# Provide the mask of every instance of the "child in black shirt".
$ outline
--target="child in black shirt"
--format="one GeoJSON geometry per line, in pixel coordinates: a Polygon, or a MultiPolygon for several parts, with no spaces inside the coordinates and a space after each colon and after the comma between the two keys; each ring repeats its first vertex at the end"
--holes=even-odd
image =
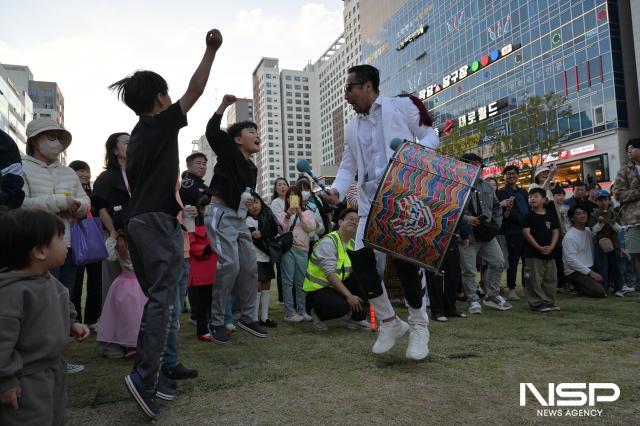
{"type": "Polygon", "coordinates": [[[534,188],[529,191],[528,200],[532,210],[525,215],[523,226],[523,235],[526,243],[524,248],[525,258],[524,274],[526,281],[525,292],[531,309],[540,312],[547,312],[560,309],[555,305],[555,299],[557,283],[557,277],[554,251],[559,238],[559,223],[556,215],[546,210],[545,205],[546,201],[546,191],[541,188],[534,188]]]}
{"type": "Polygon", "coordinates": [[[256,185],[257,169],[249,156],[260,151],[260,140],[255,123],[247,121],[233,124],[226,132],[220,129],[222,116],[227,107],[237,101],[234,95],[225,95],[221,104],[208,123],[206,131],[206,137],[218,158],[209,190],[212,198],[205,214],[205,223],[212,246],[218,255],[218,261],[216,282],[213,288],[210,324],[211,335],[214,343],[225,344],[230,340],[224,324],[225,309],[232,290],[235,286],[236,295],[233,308],[234,318],[239,319],[237,323],[240,328],[258,337],[267,337],[267,331],[261,326],[255,313],[258,275],[256,257],[250,232],[246,223],[247,210],[253,203],[253,197],[249,192],[243,201],[243,194],[248,187],[252,192],[256,185]]]}
{"type": "Polygon", "coordinates": [[[125,377],[126,384],[134,399],[146,415],[153,419],[159,412],[159,406],[154,397],[169,400],[175,398],[175,385],[159,371],[166,341],[172,306],[175,302],[178,276],[183,264],[183,236],[177,217],[182,208],[177,198],[179,183],[178,130],[187,125],[186,115],[204,91],[216,53],[222,43],[222,36],[218,30],[210,30],[206,36],[206,50],[200,64],[190,80],[187,90],[177,103],[172,103],[166,81],[156,73],[149,71],[139,71],[111,85],[125,104],[140,117],[131,134],[127,152],[126,173],[131,192],[131,198],[128,208],[129,220],[126,229],[131,259],[141,288],[149,300],[145,307],[140,327],[134,371],[125,377]]]}

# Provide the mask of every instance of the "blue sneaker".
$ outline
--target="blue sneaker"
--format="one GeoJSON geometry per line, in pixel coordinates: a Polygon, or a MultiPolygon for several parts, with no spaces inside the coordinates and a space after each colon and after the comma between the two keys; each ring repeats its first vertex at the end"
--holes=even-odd
{"type": "Polygon", "coordinates": [[[160,413],[160,408],[155,399],[155,394],[152,392],[145,391],[142,381],[138,373],[134,371],[125,377],[125,384],[136,402],[145,414],[150,418],[154,418],[160,413]]]}
{"type": "Polygon", "coordinates": [[[159,374],[158,381],[156,391],[156,397],[166,401],[171,401],[175,399],[176,395],[177,387],[177,383],[171,379],[166,376],[162,372],[159,374]]]}

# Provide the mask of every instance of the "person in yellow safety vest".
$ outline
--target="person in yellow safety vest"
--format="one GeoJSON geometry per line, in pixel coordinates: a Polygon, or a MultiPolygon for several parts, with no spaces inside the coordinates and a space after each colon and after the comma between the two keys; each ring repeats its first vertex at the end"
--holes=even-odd
{"type": "Polygon", "coordinates": [[[351,318],[347,324],[348,328],[355,329],[369,329],[364,310],[363,293],[353,274],[351,261],[346,250],[353,250],[354,243],[353,238],[357,229],[359,218],[356,210],[347,208],[341,212],[338,221],[339,229],[326,235],[315,246],[307,268],[303,288],[306,293],[306,307],[313,319],[314,328],[320,332],[329,329],[324,321],[341,317],[351,312],[351,318]]]}

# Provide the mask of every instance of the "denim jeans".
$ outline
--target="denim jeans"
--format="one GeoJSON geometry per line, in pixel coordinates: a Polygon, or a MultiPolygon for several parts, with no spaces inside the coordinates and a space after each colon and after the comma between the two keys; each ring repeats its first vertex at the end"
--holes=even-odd
{"type": "Polygon", "coordinates": [[[175,303],[172,312],[169,333],[167,337],[166,347],[163,359],[163,367],[171,368],[177,366],[177,336],[179,319],[184,305],[189,268],[188,259],[184,259],[178,280],[177,290],[175,303]]]}
{"type": "Polygon", "coordinates": [[[51,269],[50,273],[64,285],[69,291],[69,295],[73,294],[75,290],[76,278],[78,267],[73,263],[72,258],[72,251],[71,247],[68,251],[64,264],[58,267],[51,269]]]}
{"type": "Polygon", "coordinates": [[[479,255],[486,260],[488,264],[487,275],[487,281],[485,284],[485,288],[487,296],[495,296],[500,294],[500,279],[504,266],[504,258],[499,244],[496,238],[486,242],[477,241],[472,238],[468,247],[464,247],[461,243],[459,246],[463,285],[468,301],[480,301],[477,294],[476,271],[476,257],[479,255]]]}
{"type": "Polygon", "coordinates": [[[293,247],[282,256],[281,263],[282,282],[283,290],[283,296],[285,308],[285,317],[290,316],[297,312],[300,315],[304,315],[306,312],[305,302],[306,294],[303,290],[303,285],[306,272],[308,257],[308,252],[304,250],[293,247]],[[293,291],[294,285],[296,290],[296,307],[294,307],[293,296],[293,291]]]}
{"type": "Polygon", "coordinates": [[[616,292],[621,290],[623,286],[623,277],[620,269],[618,260],[620,256],[620,250],[616,249],[606,254],[600,247],[596,245],[594,258],[595,264],[595,270],[601,274],[603,278],[603,284],[604,288],[613,287],[613,291],[616,292]]]}

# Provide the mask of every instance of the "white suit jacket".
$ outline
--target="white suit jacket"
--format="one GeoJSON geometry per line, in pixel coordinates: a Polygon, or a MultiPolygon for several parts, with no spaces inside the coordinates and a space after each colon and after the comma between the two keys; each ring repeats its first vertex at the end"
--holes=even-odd
{"type": "MultiPolygon", "coordinates": [[[[439,138],[432,127],[419,124],[420,117],[418,109],[408,97],[388,97],[380,96],[382,117],[383,140],[385,144],[386,159],[387,163],[394,153],[389,144],[393,138],[412,141],[417,139],[420,144],[433,149],[437,148],[440,144],[439,138]]],[[[358,131],[359,119],[354,119],[347,124],[344,129],[345,149],[336,177],[332,185],[339,193],[342,201],[349,188],[350,184],[354,181],[356,174],[360,177],[358,181],[358,211],[360,217],[368,215],[370,207],[368,202],[363,197],[362,185],[366,170],[362,150],[358,142],[358,131]]]]}

